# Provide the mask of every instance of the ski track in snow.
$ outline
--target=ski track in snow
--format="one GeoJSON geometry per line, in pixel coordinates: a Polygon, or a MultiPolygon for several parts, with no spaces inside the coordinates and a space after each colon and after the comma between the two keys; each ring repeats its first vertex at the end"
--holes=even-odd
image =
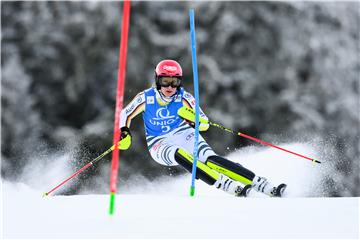
{"type": "MultiPolygon", "coordinates": [[[[335,174],[330,166],[326,161],[319,165],[295,156],[273,149],[257,147],[250,147],[231,153],[228,158],[252,170],[258,175],[263,176],[276,185],[282,182],[288,183],[287,198],[277,199],[268,197],[253,191],[249,198],[236,198],[196,180],[196,190],[195,197],[189,197],[191,175],[176,177],[165,176],[156,181],[150,182],[137,179],[136,184],[120,185],[115,205],[116,213],[111,218],[108,214],[109,196],[92,194],[72,196],[52,196],[43,198],[41,193],[58,184],[60,176],[67,177],[72,173],[66,166],[66,159],[70,156],[58,156],[52,164],[44,166],[29,166],[20,183],[4,182],[2,188],[3,207],[2,212],[3,227],[1,231],[4,238],[239,238],[359,238],[359,198],[328,198],[323,188],[322,179],[328,174],[335,174]]],[[[304,143],[292,143],[281,147],[315,158],[320,154],[304,143]]],[[[62,187],[69,187],[71,183],[62,187]]]]}

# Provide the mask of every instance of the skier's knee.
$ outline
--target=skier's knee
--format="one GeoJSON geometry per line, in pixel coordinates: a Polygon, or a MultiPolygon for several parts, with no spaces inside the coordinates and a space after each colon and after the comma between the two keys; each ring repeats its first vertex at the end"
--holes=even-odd
{"type": "Polygon", "coordinates": [[[215,170],[237,181],[239,181],[245,184],[251,184],[253,179],[254,179],[255,175],[253,172],[239,164],[240,163],[235,163],[222,157],[215,155],[209,157],[206,162],[206,165],[215,170]]]}
{"type": "MultiPolygon", "coordinates": [[[[196,178],[201,180],[210,185],[214,184],[218,178],[218,174],[211,169],[203,163],[197,160],[196,178]]],[[[177,163],[183,167],[188,171],[191,173],[192,171],[193,161],[193,157],[191,154],[180,148],[176,150],[175,155],[175,159],[177,163]]]]}

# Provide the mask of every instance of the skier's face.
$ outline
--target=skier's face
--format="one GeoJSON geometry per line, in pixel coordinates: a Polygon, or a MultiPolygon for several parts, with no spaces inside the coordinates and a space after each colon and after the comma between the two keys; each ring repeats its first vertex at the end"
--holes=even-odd
{"type": "Polygon", "coordinates": [[[181,78],[177,77],[165,76],[160,76],[158,80],[161,87],[161,91],[166,97],[170,97],[176,93],[177,89],[181,84],[181,78]]]}
{"type": "Polygon", "coordinates": [[[163,96],[170,97],[176,93],[177,88],[175,86],[175,88],[170,85],[171,86],[165,87],[161,87],[161,92],[165,95],[163,96]]]}

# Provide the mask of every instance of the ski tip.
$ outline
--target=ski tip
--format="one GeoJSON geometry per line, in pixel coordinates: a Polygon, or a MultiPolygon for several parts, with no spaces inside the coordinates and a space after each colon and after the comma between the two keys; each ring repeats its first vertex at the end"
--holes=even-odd
{"type": "Polygon", "coordinates": [[[246,184],[240,193],[239,196],[243,197],[247,197],[252,189],[252,185],[250,184],[247,185],[246,184]]]}
{"type": "Polygon", "coordinates": [[[287,186],[288,185],[283,183],[279,185],[276,189],[275,195],[273,196],[278,197],[284,197],[285,194],[284,193],[287,187],[287,186]]]}
{"type": "Polygon", "coordinates": [[[45,193],[43,193],[42,197],[45,197],[49,195],[46,191],[45,193]]]}

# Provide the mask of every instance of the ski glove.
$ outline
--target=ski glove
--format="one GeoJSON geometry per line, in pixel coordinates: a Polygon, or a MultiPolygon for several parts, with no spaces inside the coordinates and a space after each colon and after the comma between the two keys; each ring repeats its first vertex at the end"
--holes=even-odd
{"type": "Polygon", "coordinates": [[[131,145],[132,136],[128,127],[122,127],[121,130],[121,134],[119,144],[119,149],[122,150],[127,150],[131,145]]]}
{"type": "MultiPolygon", "coordinates": [[[[199,131],[207,131],[209,127],[209,124],[200,123],[199,127],[199,131]]],[[[195,128],[195,122],[190,121],[186,119],[184,119],[187,124],[188,124],[193,128],[195,128]]]]}
{"type": "MultiPolygon", "coordinates": [[[[192,108],[188,108],[184,106],[177,111],[178,115],[184,119],[191,127],[195,128],[195,112],[192,108]]],[[[203,117],[200,117],[200,120],[199,131],[207,131],[209,127],[209,124],[207,119],[203,117]]]]}

